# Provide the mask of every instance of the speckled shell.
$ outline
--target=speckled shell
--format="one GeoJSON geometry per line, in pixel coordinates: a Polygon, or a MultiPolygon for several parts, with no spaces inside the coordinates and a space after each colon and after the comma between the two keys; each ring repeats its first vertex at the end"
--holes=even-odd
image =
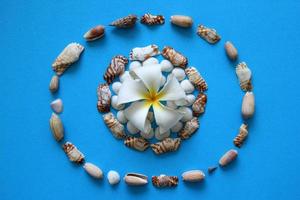
{"type": "Polygon", "coordinates": [[[67,142],[62,146],[64,151],[68,157],[70,161],[77,163],[83,163],[84,161],[84,156],[76,147],[76,146],[69,142],[67,142]]]}
{"type": "Polygon", "coordinates": [[[193,114],[195,117],[199,117],[200,115],[201,114],[205,112],[205,108],[207,101],[207,95],[203,93],[199,93],[195,101],[192,106],[193,114]]]}
{"type": "Polygon", "coordinates": [[[176,176],[171,176],[163,175],[164,174],[157,176],[152,176],[152,184],[157,187],[173,187],[178,185],[178,177],[176,176]]]}
{"type": "Polygon", "coordinates": [[[245,140],[248,134],[248,126],[246,124],[242,124],[240,127],[238,135],[235,137],[233,141],[234,145],[240,148],[245,140]]]}
{"type": "Polygon", "coordinates": [[[197,34],[202,38],[208,42],[208,43],[213,44],[217,43],[221,38],[217,33],[215,29],[213,29],[206,27],[202,25],[199,25],[197,30],[197,34]]]}
{"type": "Polygon", "coordinates": [[[130,53],[130,60],[134,60],[143,61],[153,56],[160,54],[159,49],[157,45],[152,44],[144,47],[137,47],[132,49],[130,53]]]}
{"type": "Polygon", "coordinates": [[[116,55],[118,56],[113,57],[105,73],[104,78],[108,84],[111,84],[114,79],[118,76],[124,73],[126,64],[128,63],[128,59],[124,56],[120,55],[116,55]]]}
{"type": "Polygon", "coordinates": [[[128,147],[132,148],[139,151],[145,151],[149,146],[149,142],[143,138],[131,137],[130,136],[128,137],[124,140],[124,144],[128,147]]]}
{"type": "Polygon", "coordinates": [[[69,67],[70,65],[74,63],[79,59],[80,55],[84,49],[85,48],[81,45],[77,43],[70,43],[69,45],[65,47],[63,51],[61,52],[52,65],[53,70],[55,71],[58,76],[62,75],[69,67]]]}
{"type": "Polygon", "coordinates": [[[114,26],[118,28],[129,28],[134,26],[137,20],[137,16],[135,15],[128,15],[128,16],[121,18],[118,19],[114,21],[110,24],[110,26],[114,26]]]}
{"type": "Polygon", "coordinates": [[[117,120],[113,114],[114,113],[109,112],[109,113],[103,115],[103,118],[105,123],[110,130],[114,137],[118,139],[122,139],[126,137],[126,135],[124,129],[124,125],[123,125],[117,120]]]}
{"type": "Polygon", "coordinates": [[[98,39],[104,36],[105,29],[104,26],[99,25],[97,26],[92,28],[85,33],[83,37],[87,40],[85,41],[93,41],[98,39]]]}
{"type": "Polygon", "coordinates": [[[179,148],[181,141],[181,139],[179,138],[166,138],[160,142],[154,143],[156,144],[151,144],[151,147],[155,154],[161,154],[169,152],[175,151],[179,148]]]}
{"type": "Polygon", "coordinates": [[[208,86],[205,80],[204,79],[195,67],[190,67],[185,69],[185,73],[187,74],[188,78],[194,85],[198,90],[202,92],[207,90],[208,88],[208,86]]]}
{"type": "Polygon", "coordinates": [[[219,161],[219,165],[223,167],[227,165],[236,159],[238,155],[238,152],[236,150],[232,149],[228,151],[221,157],[221,159],[219,161]]]}
{"type": "Polygon", "coordinates": [[[176,50],[169,46],[166,46],[162,51],[162,55],[167,59],[175,66],[182,67],[180,68],[185,68],[188,63],[188,61],[186,57],[180,53],[176,51],[176,50]]]}
{"type": "Polygon", "coordinates": [[[165,20],[164,16],[160,15],[152,15],[148,13],[149,14],[144,14],[141,18],[141,23],[149,25],[159,25],[164,24],[165,20]]]}
{"type": "Polygon", "coordinates": [[[97,89],[97,93],[98,99],[97,104],[97,108],[99,112],[108,112],[110,111],[111,97],[111,92],[109,88],[108,84],[104,83],[106,84],[100,84],[97,89]]]}
{"type": "Polygon", "coordinates": [[[251,78],[251,74],[252,76],[251,70],[250,70],[245,62],[242,62],[238,64],[236,68],[236,74],[239,80],[241,89],[244,91],[251,91],[253,87],[252,88],[251,78]]]}
{"type": "Polygon", "coordinates": [[[199,122],[197,118],[195,116],[194,118],[187,122],[185,124],[183,128],[178,134],[178,136],[182,139],[187,139],[191,137],[196,131],[199,127],[199,122]]]}

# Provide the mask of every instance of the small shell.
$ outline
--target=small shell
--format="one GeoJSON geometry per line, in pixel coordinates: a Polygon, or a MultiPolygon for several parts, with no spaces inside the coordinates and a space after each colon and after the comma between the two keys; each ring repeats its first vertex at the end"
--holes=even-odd
{"type": "Polygon", "coordinates": [[[171,128],[171,131],[176,133],[180,131],[183,127],[183,123],[179,121],[176,125],[171,128]]]}
{"type": "Polygon", "coordinates": [[[180,53],[178,52],[174,49],[171,47],[167,46],[163,49],[162,53],[163,57],[164,57],[170,61],[174,66],[178,67],[185,68],[188,63],[188,61],[186,57],[180,53]]]}
{"type": "Polygon", "coordinates": [[[248,126],[246,124],[242,124],[240,127],[238,135],[235,137],[233,143],[234,141],[234,145],[240,148],[245,140],[248,134],[248,128],[247,130],[248,126]]]}
{"type": "Polygon", "coordinates": [[[181,139],[179,138],[165,138],[163,141],[155,143],[156,144],[151,144],[151,147],[154,152],[154,153],[158,154],[162,154],[164,153],[176,151],[179,147],[181,142],[181,139]]]}
{"type": "Polygon", "coordinates": [[[152,15],[148,13],[149,14],[144,14],[141,18],[141,23],[148,25],[160,25],[164,24],[165,21],[164,16],[160,15],[152,15]]]}
{"type": "Polygon", "coordinates": [[[65,49],[61,52],[52,65],[53,70],[55,71],[58,76],[62,75],[65,71],[65,70],[69,68],[70,65],[74,63],[79,59],[80,55],[84,49],[85,48],[81,45],[77,43],[70,43],[69,45],[65,47],[65,49]]]}
{"type": "Polygon", "coordinates": [[[245,62],[242,62],[238,64],[236,68],[236,74],[239,80],[241,89],[244,91],[251,91],[253,87],[251,81],[251,77],[252,73],[245,62]]]}
{"type": "Polygon", "coordinates": [[[128,120],[127,119],[125,115],[123,110],[121,110],[117,112],[117,118],[119,122],[123,124],[127,123],[128,120]]]}
{"type": "Polygon", "coordinates": [[[161,70],[164,72],[168,72],[172,71],[174,67],[170,61],[168,60],[163,60],[160,62],[161,68],[161,70]]]}
{"type": "Polygon", "coordinates": [[[205,175],[203,171],[199,170],[189,170],[191,171],[187,171],[182,174],[182,177],[184,181],[191,182],[197,182],[201,181],[205,179],[205,175]]]}
{"type": "Polygon", "coordinates": [[[188,80],[183,80],[180,84],[184,91],[189,94],[190,93],[194,93],[192,92],[196,89],[195,88],[192,83],[188,80]]]}
{"type": "Polygon", "coordinates": [[[238,154],[238,152],[236,150],[232,149],[228,151],[221,157],[221,159],[219,161],[219,165],[223,167],[227,165],[233,161],[234,160],[235,160],[238,154]]]}
{"type": "Polygon", "coordinates": [[[170,135],[170,130],[168,130],[164,132],[161,133],[160,127],[157,127],[155,130],[155,138],[158,140],[162,140],[169,137],[170,135]]]}
{"type": "Polygon", "coordinates": [[[173,187],[178,185],[178,177],[176,176],[171,176],[163,175],[164,174],[157,176],[152,176],[152,184],[155,186],[160,188],[161,187],[173,187]]]}
{"type": "Polygon", "coordinates": [[[63,109],[63,104],[61,99],[57,99],[53,101],[50,103],[50,105],[53,111],[55,111],[57,113],[61,113],[63,109]]]}
{"type": "Polygon", "coordinates": [[[149,146],[149,142],[146,140],[142,138],[130,137],[131,136],[127,137],[124,141],[124,144],[128,147],[132,148],[139,151],[145,151],[149,146]]]}
{"type": "Polygon", "coordinates": [[[50,82],[49,86],[49,90],[53,93],[54,93],[58,90],[59,86],[59,77],[57,75],[53,75],[50,82]]]}
{"type": "Polygon", "coordinates": [[[206,27],[202,25],[199,25],[197,30],[197,34],[202,38],[208,42],[208,43],[213,44],[217,43],[221,38],[217,33],[215,29],[213,29],[206,27]]]}
{"type": "Polygon", "coordinates": [[[154,136],[154,131],[152,127],[149,133],[141,132],[140,133],[141,137],[143,137],[145,139],[152,139],[154,136]]]}
{"type": "Polygon", "coordinates": [[[216,166],[210,166],[212,167],[208,167],[208,173],[210,174],[214,172],[218,167],[216,166]]]}
{"type": "Polygon", "coordinates": [[[195,102],[194,102],[192,106],[193,114],[195,117],[199,117],[200,115],[201,114],[205,112],[205,109],[207,101],[207,95],[203,93],[199,93],[195,102]]]}
{"type": "Polygon", "coordinates": [[[126,137],[125,131],[124,130],[124,126],[117,120],[113,114],[113,113],[110,112],[105,114],[104,113],[103,118],[105,123],[108,127],[113,135],[118,139],[122,139],[126,137]]]}
{"type": "Polygon", "coordinates": [[[138,130],[130,121],[128,122],[127,123],[126,127],[129,133],[132,134],[137,134],[139,132],[139,128],[138,130]]]}
{"type": "Polygon", "coordinates": [[[99,112],[108,112],[110,111],[111,97],[111,92],[109,88],[108,84],[104,83],[106,84],[100,84],[97,89],[97,93],[98,99],[97,104],[97,108],[99,112]]]}
{"type": "Polygon", "coordinates": [[[157,55],[160,54],[158,47],[159,46],[152,44],[154,45],[150,45],[143,47],[137,47],[132,49],[130,53],[130,60],[133,60],[144,61],[149,58],[157,55]]]}
{"type": "Polygon", "coordinates": [[[120,89],[122,85],[122,83],[120,82],[114,82],[112,85],[112,89],[115,94],[118,94],[120,89]]]}
{"type": "Polygon", "coordinates": [[[171,17],[171,23],[178,26],[183,27],[185,28],[190,27],[193,25],[193,21],[191,17],[182,15],[174,15],[172,16],[171,17]]]}
{"type": "Polygon", "coordinates": [[[131,71],[142,66],[141,62],[137,61],[132,61],[129,66],[129,70],[131,71]]]}
{"type": "Polygon", "coordinates": [[[121,18],[118,19],[114,21],[110,24],[110,26],[114,26],[118,28],[129,28],[134,26],[137,20],[137,16],[135,15],[128,15],[128,16],[121,18]]]}
{"type": "Polygon", "coordinates": [[[183,128],[178,134],[178,136],[182,139],[187,139],[191,137],[196,131],[199,127],[199,122],[197,118],[195,116],[194,118],[187,122],[185,124],[183,128]]]}
{"type": "Polygon", "coordinates": [[[151,57],[147,59],[143,62],[143,66],[157,64],[159,63],[158,59],[154,58],[155,57],[151,57]]]}
{"type": "Polygon", "coordinates": [[[61,120],[58,115],[57,115],[54,113],[52,113],[52,115],[50,119],[50,127],[53,135],[56,141],[60,141],[64,136],[64,129],[63,124],[61,120]]]}
{"type": "Polygon", "coordinates": [[[137,186],[144,185],[148,183],[148,177],[146,175],[135,173],[127,173],[124,178],[124,181],[129,185],[133,186],[137,186]]]}
{"type": "Polygon", "coordinates": [[[124,73],[126,64],[128,63],[128,59],[124,56],[120,55],[116,55],[118,56],[113,57],[111,61],[109,66],[108,66],[104,76],[104,80],[109,84],[118,76],[119,76],[124,73]]]}
{"type": "Polygon", "coordinates": [[[181,68],[176,67],[176,69],[175,67],[172,71],[172,73],[177,79],[179,81],[183,80],[186,76],[185,71],[181,68]]]}
{"type": "Polygon", "coordinates": [[[112,185],[118,184],[120,181],[120,177],[119,173],[113,170],[110,170],[107,175],[108,182],[112,185]]]}
{"type": "Polygon", "coordinates": [[[77,163],[83,163],[84,161],[84,155],[78,150],[76,146],[69,142],[67,142],[62,146],[64,151],[67,155],[70,161],[77,163]]]}
{"type": "Polygon", "coordinates": [[[123,110],[125,108],[125,104],[120,104],[119,106],[118,101],[118,96],[114,95],[113,97],[112,95],[111,101],[111,105],[114,109],[119,110],[123,110]]]}
{"type": "Polygon", "coordinates": [[[190,82],[194,84],[194,85],[198,90],[202,92],[207,90],[208,88],[208,86],[206,82],[198,71],[195,67],[190,67],[185,69],[185,73],[187,74],[188,78],[190,81],[190,82]]]}
{"type": "Polygon", "coordinates": [[[83,35],[85,36],[83,36],[86,40],[87,41],[93,41],[98,39],[104,36],[105,29],[104,26],[99,25],[97,26],[92,28],[83,35]]]}
{"type": "Polygon", "coordinates": [[[188,96],[187,94],[185,99],[187,102],[187,106],[191,106],[196,100],[196,98],[193,94],[189,94],[188,96]]]}
{"type": "Polygon", "coordinates": [[[177,107],[177,106],[175,102],[176,101],[167,101],[167,107],[174,109],[178,108],[177,107]]]}
{"type": "Polygon", "coordinates": [[[243,98],[242,105],[242,107],[241,112],[244,119],[248,119],[252,117],[255,111],[255,101],[253,92],[246,92],[246,93],[243,98]]]}
{"type": "Polygon", "coordinates": [[[238,55],[237,49],[235,47],[230,41],[227,41],[224,46],[225,50],[227,55],[230,60],[235,61],[237,59],[238,55]]]}
{"type": "Polygon", "coordinates": [[[85,163],[83,167],[88,174],[92,177],[98,179],[104,178],[103,177],[103,173],[101,169],[95,165],[91,163],[85,163]]]}
{"type": "Polygon", "coordinates": [[[183,117],[182,117],[181,121],[186,122],[192,120],[193,116],[193,113],[191,109],[187,107],[183,107],[185,106],[181,107],[177,110],[183,113],[183,117]]]}

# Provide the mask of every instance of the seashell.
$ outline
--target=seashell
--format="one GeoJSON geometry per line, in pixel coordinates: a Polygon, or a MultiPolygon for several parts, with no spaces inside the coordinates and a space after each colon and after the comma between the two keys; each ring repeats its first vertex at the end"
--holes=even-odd
{"type": "Polygon", "coordinates": [[[111,104],[114,109],[119,110],[123,110],[125,108],[125,104],[118,104],[118,96],[114,95],[115,96],[112,96],[111,100],[111,104]]]}
{"type": "Polygon", "coordinates": [[[199,170],[189,170],[191,171],[187,171],[182,174],[182,177],[184,181],[191,182],[197,182],[201,181],[205,179],[205,175],[203,171],[199,170]]]}
{"type": "Polygon", "coordinates": [[[183,113],[183,117],[182,117],[181,121],[186,122],[192,120],[193,116],[192,110],[189,108],[184,106],[182,107],[181,107],[177,110],[182,113],[183,113]]]}
{"type": "Polygon", "coordinates": [[[120,123],[124,124],[127,123],[128,120],[127,119],[125,115],[123,110],[121,110],[117,112],[117,119],[120,123]]]}
{"type": "Polygon", "coordinates": [[[202,92],[207,90],[208,88],[208,86],[206,82],[198,71],[195,67],[190,67],[185,69],[185,73],[187,74],[189,80],[198,90],[202,92]]]}
{"type": "Polygon", "coordinates": [[[155,57],[151,57],[147,59],[143,62],[142,66],[143,64],[143,66],[157,64],[159,63],[158,59],[154,58],[155,57]]]}
{"type": "Polygon", "coordinates": [[[83,167],[88,174],[92,177],[98,179],[104,178],[103,177],[103,173],[101,169],[95,165],[91,163],[85,163],[83,167]]]}
{"type": "Polygon", "coordinates": [[[142,138],[132,137],[128,136],[130,137],[128,137],[124,140],[124,144],[128,147],[132,148],[139,151],[145,151],[149,146],[149,142],[146,140],[142,138]]]}
{"type": "Polygon", "coordinates": [[[121,55],[116,55],[118,56],[114,56],[111,61],[109,66],[108,66],[104,76],[104,78],[108,84],[112,83],[113,80],[118,76],[119,76],[124,73],[126,64],[128,63],[128,59],[125,57],[121,55]]]}
{"type": "Polygon", "coordinates": [[[154,131],[152,127],[151,129],[148,133],[144,132],[140,132],[141,137],[145,138],[146,139],[152,139],[154,136],[154,131]]]}
{"type": "Polygon", "coordinates": [[[176,176],[169,176],[162,174],[158,176],[152,176],[152,184],[157,187],[173,187],[178,185],[178,177],[176,176]]]}
{"type": "Polygon", "coordinates": [[[93,41],[98,39],[104,36],[105,29],[104,26],[99,25],[97,26],[92,28],[83,35],[85,36],[83,36],[86,40],[87,41],[93,41]]]}
{"type": "Polygon", "coordinates": [[[120,176],[118,172],[113,170],[110,170],[107,175],[108,182],[112,185],[118,184],[120,181],[120,176]]]}
{"type": "Polygon", "coordinates": [[[242,105],[242,107],[241,112],[244,119],[248,119],[252,117],[254,113],[255,109],[255,103],[254,96],[253,92],[246,92],[246,93],[243,98],[242,105]]]}
{"type": "Polygon", "coordinates": [[[125,17],[121,18],[120,18],[114,21],[110,24],[110,26],[114,26],[118,28],[129,28],[134,26],[137,20],[137,16],[132,14],[125,17]]]}
{"type": "Polygon", "coordinates": [[[142,64],[138,61],[132,61],[129,66],[129,70],[131,71],[142,66],[142,64]]]}
{"type": "Polygon", "coordinates": [[[223,167],[227,165],[233,161],[234,160],[235,160],[238,154],[238,152],[236,150],[232,149],[228,151],[221,157],[221,159],[219,161],[219,165],[223,167]]]}
{"type": "Polygon", "coordinates": [[[84,49],[85,48],[81,45],[77,43],[70,43],[69,45],[65,47],[63,51],[61,52],[52,65],[53,70],[55,71],[58,76],[62,75],[69,67],[70,65],[74,63],[79,59],[80,55],[84,49]]]}
{"type": "Polygon", "coordinates": [[[157,45],[152,44],[144,47],[137,47],[132,49],[130,53],[130,60],[133,60],[144,61],[149,58],[156,55],[160,54],[159,50],[157,45]]]}
{"type": "Polygon", "coordinates": [[[213,44],[217,43],[221,38],[217,33],[215,29],[209,28],[202,25],[199,25],[197,30],[197,34],[202,38],[208,42],[208,43],[213,44]]]}
{"type": "Polygon", "coordinates": [[[237,59],[238,55],[237,49],[235,47],[230,41],[227,41],[224,46],[225,50],[227,55],[230,60],[235,61],[237,59]]]}
{"type": "Polygon", "coordinates": [[[69,142],[67,142],[62,146],[64,151],[68,157],[70,161],[77,163],[83,163],[84,161],[84,155],[78,150],[76,146],[69,142]]]}
{"type": "Polygon", "coordinates": [[[57,99],[53,101],[50,103],[50,105],[53,111],[55,111],[57,113],[61,113],[63,109],[63,104],[61,99],[57,99]]]}
{"type": "Polygon", "coordinates": [[[189,121],[186,122],[183,128],[178,134],[178,136],[182,139],[187,139],[191,137],[196,131],[199,127],[199,122],[197,118],[195,117],[193,118],[189,121]]]}
{"type": "Polygon", "coordinates": [[[183,80],[186,76],[185,71],[181,68],[176,67],[176,69],[175,67],[172,71],[172,73],[177,79],[179,81],[183,80]]]}
{"type": "Polygon", "coordinates": [[[121,83],[122,83],[126,80],[129,79],[133,79],[133,78],[128,71],[125,71],[122,75],[121,74],[119,78],[121,83]]]}
{"type": "Polygon", "coordinates": [[[113,113],[110,112],[105,114],[104,113],[103,118],[105,123],[110,130],[114,137],[118,139],[122,139],[126,137],[126,135],[124,129],[124,125],[123,125],[117,120],[113,114],[113,113]]]}
{"type": "Polygon", "coordinates": [[[168,72],[172,71],[174,67],[170,61],[168,60],[163,60],[160,62],[161,68],[161,70],[164,72],[168,72]]]}
{"type": "Polygon", "coordinates": [[[195,102],[194,102],[192,106],[193,114],[195,117],[199,117],[200,115],[201,114],[205,112],[205,109],[207,101],[207,95],[203,93],[199,93],[195,102]]]}
{"type": "Polygon", "coordinates": [[[124,177],[124,181],[129,185],[133,186],[137,186],[144,185],[148,183],[148,177],[146,175],[135,173],[127,173],[124,177]]]}
{"type": "Polygon", "coordinates": [[[169,46],[165,46],[162,52],[163,57],[164,57],[170,61],[173,65],[174,66],[178,67],[185,68],[188,63],[188,61],[186,57],[180,53],[176,51],[176,50],[169,46]]]}
{"type": "Polygon", "coordinates": [[[53,75],[50,82],[49,86],[49,90],[53,93],[54,93],[58,90],[59,86],[59,77],[57,75],[53,75]]]}
{"type": "Polygon", "coordinates": [[[57,114],[53,113],[52,114],[50,120],[50,128],[54,137],[56,141],[60,141],[64,136],[64,129],[63,124],[61,120],[57,114]]]}
{"type": "Polygon", "coordinates": [[[137,134],[139,132],[139,128],[138,130],[130,121],[128,122],[127,123],[126,127],[129,133],[132,134],[137,134]]]}
{"type": "Polygon", "coordinates": [[[174,109],[178,108],[177,107],[176,103],[174,102],[176,101],[167,101],[166,105],[167,103],[167,107],[174,109]]]}
{"type": "Polygon", "coordinates": [[[164,153],[176,151],[179,147],[181,142],[181,139],[179,138],[166,138],[160,142],[155,143],[150,145],[155,154],[162,154],[164,153]]]}
{"type": "Polygon", "coordinates": [[[118,94],[120,89],[122,85],[122,83],[120,82],[114,82],[112,85],[112,89],[115,94],[118,94]]]}
{"type": "Polygon", "coordinates": [[[208,173],[210,174],[214,172],[218,167],[216,166],[212,166],[208,168],[208,173]]]}
{"type": "Polygon", "coordinates": [[[104,83],[106,84],[100,84],[97,89],[97,93],[98,99],[97,104],[97,108],[99,112],[108,112],[110,111],[111,97],[111,92],[109,88],[108,84],[104,83]]]}
{"type": "Polygon", "coordinates": [[[163,129],[162,131],[160,127],[157,127],[155,130],[155,138],[158,140],[162,140],[169,137],[170,135],[170,130],[164,131],[163,129]],[[165,132],[160,132],[163,131],[165,132]]]}
{"type": "Polygon", "coordinates": [[[190,95],[186,95],[186,99],[185,99],[187,102],[187,106],[191,106],[196,100],[196,97],[192,94],[188,94],[190,95]]]}
{"type": "Polygon", "coordinates": [[[180,131],[183,127],[183,123],[179,121],[176,125],[171,128],[171,131],[176,133],[180,131]]]}
{"type": "Polygon", "coordinates": [[[193,25],[193,21],[191,17],[182,15],[174,15],[172,16],[171,17],[171,23],[178,26],[183,27],[185,28],[190,27],[193,25]]]}
{"type": "Polygon", "coordinates": [[[235,137],[233,143],[234,141],[234,145],[240,148],[242,145],[248,134],[248,128],[247,130],[248,126],[246,124],[242,124],[240,127],[238,135],[235,137]]]}
{"type": "Polygon", "coordinates": [[[148,25],[160,25],[164,24],[165,21],[164,16],[160,15],[152,15],[148,13],[149,14],[144,14],[141,18],[141,23],[148,25]]]}
{"type": "Polygon", "coordinates": [[[251,91],[253,87],[252,88],[251,78],[251,74],[252,76],[251,70],[250,70],[245,62],[242,62],[238,64],[236,68],[236,73],[239,80],[241,89],[244,91],[251,91]]]}
{"type": "Polygon", "coordinates": [[[192,92],[196,89],[195,88],[192,83],[188,80],[183,80],[180,84],[182,88],[183,88],[186,93],[194,93],[192,92]]]}

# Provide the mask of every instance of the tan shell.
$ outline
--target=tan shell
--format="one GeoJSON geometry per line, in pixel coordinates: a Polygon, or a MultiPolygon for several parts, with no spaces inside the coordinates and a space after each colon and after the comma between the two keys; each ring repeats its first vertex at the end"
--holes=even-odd
{"type": "Polygon", "coordinates": [[[238,52],[234,45],[229,41],[227,41],[224,46],[225,50],[227,55],[230,60],[234,61],[236,60],[238,56],[238,52]]]}
{"type": "Polygon", "coordinates": [[[185,69],[185,73],[186,73],[190,82],[193,83],[193,84],[198,90],[202,92],[207,90],[208,88],[208,86],[205,80],[204,79],[195,67],[189,67],[185,69]]]}
{"type": "Polygon", "coordinates": [[[217,43],[221,38],[217,33],[215,29],[213,29],[206,27],[202,25],[199,25],[197,30],[197,34],[202,38],[208,42],[208,43],[213,44],[217,43]]]}
{"type": "Polygon", "coordinates": [[[52,114],[52,115],[50,119],[50,128],[54,137],[56,141],[60,141],[64,136],[64,128],[61,120],[57,114],[53,113],[52,114]]]}
{"type": "Polygon", "coordinates": [[[118,139],[124,139],[126,136],[124,129],[124,125],[123,125],[117,120],[113,114],[113,113],[110,112],[105,114],[104,113],[103,118],[105,123],[110,130],[114,137],[118,139]]]}
{"type": "Polygon", "coordinates": [[[140,22],[141,20],[141,23],[149,25],[159,25],[164,24],[165,20],[164,16],[160,15],[152,15],[148,13],[146,14],[145,14],[142,16],[140,22]]]}
{"type": "Polygon", "coordinates": [[[61,52],[52,65],[53,70],[55,71],[58,76],[62,75],[65,71],[65,70],[69,68],[70,65],[76,62],[79,58],[84,48],[83,46],[77,43],[70,43],[69,45],[65,47],[65,49],[61,52]]]}
{"type": "Polygon", "coordinates": [[[183,27],[185,28],[190,27],[193,25],[193,21],[191,17],[182,15],[174,15],[172,16],[171,17],[171,23],[178,26],[183,27]]]}
{"type": "Polygon", "coordinates": [[[173,187],[178,185],[178,177],[176,176],[169,176],[162,174],[163,175],[156,176],[152,176],[152,184],[157,187],[173,187]]]}
{"type": "Polygon", "coordinates": [[[67,142],[62,146],[64,151],[68,157],[70,161],[77,163],[83,163],[84,161],[84,155],[78,150],[76,146],[69,142],[67,142]]]}
{"type": "Polygon", "coordinates": [[[137,20],[137,16],[135,15],[128,15],[128,16],[121,18],[118,19],[114,21],[110,24],[110,26],[114,26],[118,28],[129,28],[135,25],[135,24],[137,20]]]}
{"type": "Polygon", "coordinates": [[[124,181],[129,185],[133,186],[137,186],[144,185],[148,183],[148,177],[146,175],[135,173],[127,173],[124,178],[124,181]]]}
{"type": "Polygon", "coordinates": [[[183,128],[178,134],[178,136],[182,139],[187,139],[191,137],[197,130],[199,127],[199,123],[198,118],[194,117],[191,120],[186,122],[183,128]]]}
{"type": "Polygon", "coordinates": [[[166,138],[160,142],[154,143],[156,144],[151,144],[151,147],[154,152],[154,153],[158,154],[162,154],[164,153],[176,151],[179,147],[181,142],[181,139],[179,138],[166,138]]]}
{"type": "Polygon", "coordinates": [[[185,68],[188,63],[188,61],[186,57],[179,52],[176,51],[176,50],[169,46],[165,46],[163,50],[162,51],[162,55],[167,59],[175,66],[182,67],[180,68],[185,68]]]}
{"type": "Polygon", "coordinates": [[[242,62],[238,64],[236,68],[236,74],[239,80],[241,89],[244,91],[251,91],[253,87],[252,88],[251,78],[252,74],[251,70],[250,70],[245,62],[242,62]]]}
{"type": "Polygon", "coordinates": [[[99,112],[108,112],[110,111],[111,97],[111,92],[109,88],[108,84],[104,83],[106,84],[100,84],[97,89],[97,95],[98,99],[97,104],[97,108],[99,112]]]}
{"type": "Polygon", "coordinates": [[[87,40],[85,41],[93,41],[98,39],[104,36],[105,30],[104,26],[99,25],[97,26],[92,28],[85,33],[83,37],[87,40]]]}
{"type": "Polygon", "coordinates": [[[104,81],[105,79],[108,84],[111,84],[114,79],[118,76],[124,73],[126,64],[128,63],[128,59],[124,56],[120,55],[116,55],[118,56],[113,57],[111,61],[109,66],[108,66],[104,76],[104,81]]]}
{"type": "Polygon", "coordinates": [[[243,98],[242,105],[242,107],[241,112],[244,119],[248,119],[252,117],[255,111],[255,100],[253,92],[246,92],[246,93],[243,98]]]}
{"type": "Polygon", "coordinates": [[[203,93],[199,93],[195,101],[192,106],[193,114],[195,117],[199,117],[200,115],[201,114],[205,112],[205,108],[207,101],[207,95],[203,93]]]}
{"type": "Polygon", "coordinates": [[[203,171],[199,170],[189,170],[191,171],[187,171],[182,174],[182,177],[184,181],[191,182],[197,182],[201,181],[205,179],[205,175],[203,171]]]}
{"type": "Polygon", "coordinates": [[[159,49],[157,45],[152,44],[144,47],[137,47],[131,50],[130,55],[130,60],[134,60],[143,61],[149,58],[157,55],[160,54],[159,49]]]}
{"type": "Polygon", "coordinates": [[[238,152],[236,150],[232,149],[228,151],[221,157],[221,159],[219,161],[219,165],[223,167],[227,165],[233,161],[234,160],[235,160],[238,154],[238,152]]]}
{"type": "Polygon", "coordinates": [[[88,174],[92,177],[98,179],[104,178],[103,177],[103,173],[101,169],[95,165],[91,163],[85,163],[83,167],[88,174]]]}
{"type": "Polygon", "coordinates": [[[124,144],[128,147],[132,148],[139,151],[145,151],[149,146],[149,142],[143,138],[132,137],[128,137],[124,140],[124,144]]]}
{"type": "Polygon", "coordinates": [[[59,77],[57,75],[53,75],[53,77],[51,79],[49,86],[49,90],[53,93],[54,93],[58,90],[59,86],[59,77]]]}
{"type": "Polygon", "coordinates": [[[234,145],[240,148],[245,140],[248,134],[248,126],[246,124],[242,124],[240,127],[238,135],[235,137],[233,143],[234,141],[234,145]]]}

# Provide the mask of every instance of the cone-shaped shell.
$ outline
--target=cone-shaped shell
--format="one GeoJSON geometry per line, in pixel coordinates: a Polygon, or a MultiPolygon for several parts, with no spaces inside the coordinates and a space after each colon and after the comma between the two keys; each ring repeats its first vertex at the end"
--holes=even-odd
{"type": "Polygon", "coordinates": [[[114,26],[118,28],[129,28],[134,26],[137,20],[137,16],[135,15],[128,15],[128,16],[121,18],[118,19],[114,21],[109,25],[114,26]]]}
{"type": "Polygon", "coordinates": [[[87,40],[85,41],[93,41],[98,39],[104,36],[105,29],[104,26],[99,25],[97,26],[92,28],[85,33],[83,37],[87,40]]]}

